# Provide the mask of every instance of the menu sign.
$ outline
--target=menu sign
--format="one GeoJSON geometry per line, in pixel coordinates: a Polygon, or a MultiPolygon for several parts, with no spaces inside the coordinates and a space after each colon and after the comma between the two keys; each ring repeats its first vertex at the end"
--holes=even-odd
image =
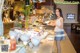
{"type": "Polygon", "coordinates": [[[75,14],[69,13],[67,15],[67,19],[72,19],[70,20],[75,19],[75,14]]]}

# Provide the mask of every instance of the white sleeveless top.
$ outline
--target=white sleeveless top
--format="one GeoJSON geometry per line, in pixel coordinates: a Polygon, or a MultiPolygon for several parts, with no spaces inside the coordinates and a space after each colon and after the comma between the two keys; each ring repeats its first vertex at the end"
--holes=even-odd
{"type": "MultiPolygon", "coordinates": [[[[63,31],[64,33],[64,29],[63,28],[59,28],[60,24],[61,26],[61,20],[60,22],[61,18],[60,18],[56,20],[56,25],[54,31],[55,32],[59,32],[63,31]]],[[[57,35],[55,36],[60,36],[60,37],[65,35],[63,34],[64,35],[59,34],[61,35],[57,35]]]]}

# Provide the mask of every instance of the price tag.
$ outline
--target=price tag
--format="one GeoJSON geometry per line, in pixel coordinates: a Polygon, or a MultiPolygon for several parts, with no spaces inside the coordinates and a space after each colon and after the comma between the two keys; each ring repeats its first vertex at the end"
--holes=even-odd
{"type": "Polygon", "coordinates": [[[3,44],[2,46],[1,44],[1,52],[8,52],[8,50],[9,46],[7,44],[3,44]]]}

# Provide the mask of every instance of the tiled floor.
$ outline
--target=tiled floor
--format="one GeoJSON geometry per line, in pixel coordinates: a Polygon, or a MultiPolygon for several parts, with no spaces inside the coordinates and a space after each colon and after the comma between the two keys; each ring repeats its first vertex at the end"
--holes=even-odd
{"type": "Polygon", "coordinates": [[[74,47],[77,52],[78,53],[80,53],[80,34],[76,33],[74,32],[76,31],[71,31],[71,26],[69,25],[64,25],[64,28],[68,36],[72,43],[74,47]]]}

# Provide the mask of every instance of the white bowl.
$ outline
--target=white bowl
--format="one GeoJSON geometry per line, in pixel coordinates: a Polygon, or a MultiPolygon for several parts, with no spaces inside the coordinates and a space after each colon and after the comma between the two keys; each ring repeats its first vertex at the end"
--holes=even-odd
{"type": "Polygon", "coordinates": [[[14,31],[9,31],[10,38],[12,36],[16,37],[17,35],[18,34],[14,31]]]}
{"type": "Polygon", "coordinates": [[[36,38],[32,38],[31,41],[34,46],[38,46],[40,44],[40,40],[36,38]]]}
{"type": "Polygon", "coordinates": [[[25,34],[24,34],[20,36],[20,38],[24,43],[24,41],[28,41],[30,39],[29,35],[25,34]]]}

